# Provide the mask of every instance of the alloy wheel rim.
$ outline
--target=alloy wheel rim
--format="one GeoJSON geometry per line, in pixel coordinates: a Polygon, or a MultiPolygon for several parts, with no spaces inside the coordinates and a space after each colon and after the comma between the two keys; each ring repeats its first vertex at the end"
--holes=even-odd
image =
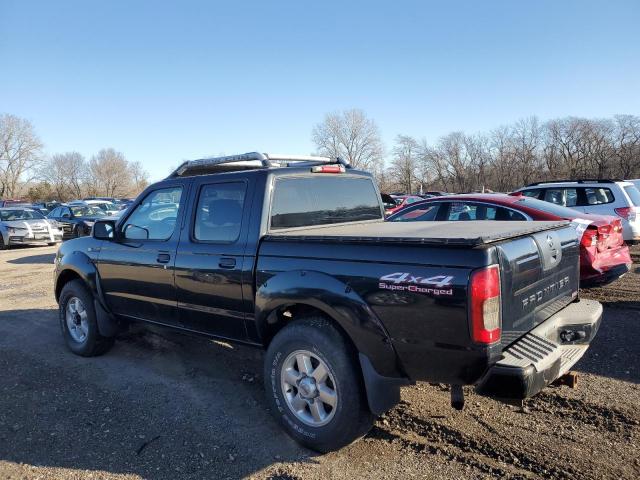
{"type": "Polygon", "coordinates": [[[338,397],[334,378],[325,362],[318,356],[306,350],[296,350],[289,355],[283,363],[281,371],[281,384],[282,392],[288,407],[297,418],[307,425],[314,427],[320,427],[330,422],[334,416],[338,405],[338,397]]]}
{"type": "Polygon", "coordinates": [[[78,343],[83,343],[86,339],[88,335],[88,328],[87,311],[82,301],[77,297],[71,297],[67,303],[65,311],[65,319],[68,331],[73,340],[78,343]]]}

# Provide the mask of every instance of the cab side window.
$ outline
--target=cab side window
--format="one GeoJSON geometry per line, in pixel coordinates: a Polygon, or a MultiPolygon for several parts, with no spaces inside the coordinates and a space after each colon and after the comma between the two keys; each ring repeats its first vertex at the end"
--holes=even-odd
{"type": "Polygon", "coordinates": [[[193,238],[197,241],[227,243],[232,243],[239,239],[246,193],[246,182],[229,182],[216,184],[204,185],[201,189],[198,200],[193,231],[193,238]]]}
{"type": "Polygon", "coordinates": [[[128,239],[147,240],[168,240],[172,235],[175,230],[182,192],[182,187],[170,187],[153,191],[148,194],[127,219],[122,230],[124,237],[128,239]]]}

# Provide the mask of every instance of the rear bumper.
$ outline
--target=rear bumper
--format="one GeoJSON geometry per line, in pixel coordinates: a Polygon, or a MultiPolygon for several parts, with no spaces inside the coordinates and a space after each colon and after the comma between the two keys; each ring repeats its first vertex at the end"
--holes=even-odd
{"type": "Polygon", "coordinates": [[[602,315],[602,306],[599,302],[591,300],[581,300],[566,307],[535,328],[504,350],[502,359],[490,368],[477,385],[477,392],[482,395],[507,400],[520,400],[533,396],[570,369],[586,352],[598,329],[602,315]]]}
{"type": "Polygon", "coordinates": [[[618,265],[600,274],[589,276],[585,278],[581,278],[580,286],[585,287],[600,286],[605,285],[614,281],[621,277],[630,271],[632,263],[618,265]]]}

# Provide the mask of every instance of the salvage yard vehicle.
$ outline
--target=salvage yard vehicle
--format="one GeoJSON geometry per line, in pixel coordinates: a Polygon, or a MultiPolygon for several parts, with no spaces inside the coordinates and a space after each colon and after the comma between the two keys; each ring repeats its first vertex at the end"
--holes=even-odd
{"type": "Polygon", "coordinates": [[[60,246],[55,259],[55,294],[64,341],[71,352],[86,357],[108,352],[117,334],[131,322],[146,322],[265,348],[264,383],[268,406],[286,432],[302,444],[320,452],[339,448],[366,434],[376,418],[400,401],[400,387],[420,381],[450,384],[453,407],[463,408],[463,385],[474,386],[480,394],[519,404],[564,374],[584,355],[598,328],[603,310],[599,302],[578,299],[579,244],[575,228],[567,222],[449,222],[415,223],[385,222],[381,197],[370,174],[355,170],[340,159],[250,153],[185,162],[166,179],[147,188],[121,218],[96,221],[92,236],[72,240],[60,246]]]}
{"type": "Polygon", "coordinates": [[[95,221],[106,216],[105,212],[97,207],[88,205],[79,205],[81,204],[68,205],[64,204],[56,208],[47,215],[48,219],[57,221],[63,231],[63,240],[89,235],[94,225],[95,221]]]}
{"type": "Polygon", "coordinates": [[[389,217],[388,221],[400,222],[417,221],[466,221],[475,220],[492,221],[496,220],[523,221],[550,221],[565,220],[574,221],[580,236],[580,278],[581,286],[601,285],[615,280],[629,272],[632,264],[628,246],[623,243],[621,218],[609,216],[588,214],[569,208],[517,194],[461,194],[425,200],[408,206],[389,217]]]}
{"type": "Polygon", "coordinates": [[[56,221],[47,220],[40,212],[32,208],[18,207],[5,207],[0,209],[0,250],[8,249],[13,245],[23,245],[37,243],[46,243],[51,246],[62,241],[62,233],[56,221]]]}
{"type": "Polygon", "coordinates": [[[597,179],[595,180],[568,180],[540,182],[530,184],[514,193],[520,193],[524,195],[581,211],[588,214],[609,215],[618,217],[622,219],[623,237],[625,241],[632,244],[640,242],[640,192],[632,181],[605,179],[597,179]]]}

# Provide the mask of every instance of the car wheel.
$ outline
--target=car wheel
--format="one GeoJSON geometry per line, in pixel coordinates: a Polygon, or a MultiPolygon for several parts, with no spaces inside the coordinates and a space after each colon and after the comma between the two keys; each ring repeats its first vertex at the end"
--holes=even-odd
{"type": "Polygon", "coordinates": [[[3,236],[0,233],[0,250],[7,250],[9,249],[9,245],[7,244],[5,244],[3,236]]]}
{"type": "Polygon", "coordinates": [[[347,445],[366,434],[373,425],[374,415],[369,411],[361,372],[354,348],[334,325],[322,317],[306,317],[285,327],[276,335],[270,344],[265,357],[264,380],[267,399],[272,412],[288,434],[304,446],[322,452],[332,451],[347,445]]]}
{"type": "Polygon", "coordinates": [[[93,297],[80,280],[74,280],[69,282],[64,286],[60,295],[59,306],[59,317],[63,336],[68,347],[75,354],[88,357],[101,355],[105,353],[113,346],[114,338],[100,335],[97,323],[95,310],[93,302],[93,297]]]}

